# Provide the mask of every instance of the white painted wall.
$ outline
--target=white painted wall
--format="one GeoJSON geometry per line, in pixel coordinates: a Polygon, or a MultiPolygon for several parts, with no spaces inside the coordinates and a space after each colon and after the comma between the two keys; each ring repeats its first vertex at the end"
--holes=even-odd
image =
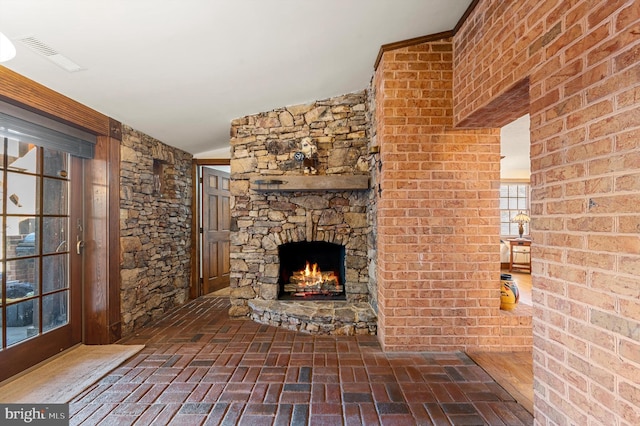
{"type": "Polygon", "coordinates": [[[530,118],[528,114],[501,128],[501,155],[505,157],[501,161],[501,179],[507,179],[530,180],[530,118]]]}

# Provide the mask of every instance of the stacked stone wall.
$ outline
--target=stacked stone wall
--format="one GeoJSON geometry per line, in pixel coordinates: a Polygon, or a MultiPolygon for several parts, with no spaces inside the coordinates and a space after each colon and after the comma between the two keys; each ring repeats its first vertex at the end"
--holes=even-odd
{"type": "Polygon", "coordinates": [[[376,88],[373,77],[367,89],[367,117],[369,124],[368,132],[370,143],[369,173],[370,185],[368,211],[368,220],[372,230],[369,234],[368,251],[369,273],[369,302],[373,310],[377,313],[378,311],[377,258],[378,254],[377,247],[377,235],[378,217],[377,213],[378,197],[381,192],[381,187],[379,183],[379,174],[382,164],[380,158],[377,137],[376,108],[376,88]]]}
{"type": "Polygon", "coordinates": [[[192,200],[191,155],[161,142],[124,125],[121,149],[120,231],[121,235],[121,300],[122,334],[127,335],[153,320],[160,319],[168,310],[187,302],[190,281],[191,243],[191,204],[192,200]]]}

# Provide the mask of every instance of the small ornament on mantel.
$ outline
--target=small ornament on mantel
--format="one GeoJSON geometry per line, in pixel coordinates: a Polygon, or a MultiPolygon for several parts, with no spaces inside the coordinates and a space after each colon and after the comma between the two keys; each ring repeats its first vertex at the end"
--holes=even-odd
{"type": "MultiPolygon", "coordinates": [[[[302,161],[304,168],[304,174],[317,174],[318,154],[317,152],[318,150],[316,145],[312,143],[311,137],[306,137],[301,140],[301,152],[304,156],[302,161]]],[[[298,153],[296,153],[294,157],[298,159],[298,153]]]]}

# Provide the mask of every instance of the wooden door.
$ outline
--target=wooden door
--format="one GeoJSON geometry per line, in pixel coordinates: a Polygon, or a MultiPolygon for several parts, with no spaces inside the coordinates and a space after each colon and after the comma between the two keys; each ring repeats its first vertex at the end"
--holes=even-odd
{"type": "Polygon", "coordinates": [[[203,166],[202,171],[202,271],[203,280],[202,293],[206,294],[229,286],[230,256],[230,196],[229,185],[230,177],[228,173],[203,166]]]}

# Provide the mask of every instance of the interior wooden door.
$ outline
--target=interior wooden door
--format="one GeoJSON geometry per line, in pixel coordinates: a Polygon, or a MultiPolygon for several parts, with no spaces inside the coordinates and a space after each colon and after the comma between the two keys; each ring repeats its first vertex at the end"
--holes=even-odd
{"type": "Polygon", "coordinates": [[[230,254],[230,197],[229,184],[230,178],[229,173],[206,167],[202,167],[202,257],[203,295],[229,286],[230,254]]]}

